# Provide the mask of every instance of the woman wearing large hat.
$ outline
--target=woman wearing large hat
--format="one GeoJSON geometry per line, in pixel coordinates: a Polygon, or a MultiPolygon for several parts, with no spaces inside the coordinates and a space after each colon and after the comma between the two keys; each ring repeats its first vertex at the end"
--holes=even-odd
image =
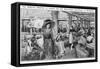
{"type": "Polygon", "coordinates": [[[53,49],[54,43],[53,38],[53,34],[52,30],[55,24],[55,22],[49,19],[46,19],[44,22],[43,28],[42,26],[44,33],[43,31],[44,41],[44,48],[46,56],[46,59],[52,59],[53,57],[53,49]]]}

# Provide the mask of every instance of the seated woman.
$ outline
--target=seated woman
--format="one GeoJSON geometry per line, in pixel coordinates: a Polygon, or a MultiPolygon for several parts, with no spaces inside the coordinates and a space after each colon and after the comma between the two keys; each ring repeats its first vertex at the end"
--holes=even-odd
{"type": "Polygon", "coordinates": [[[56,39],[55,43],[57,46],[59,50],[58,57],[62,57],[63,56],[65,52],[64,39],[62,38],[63,34],[64,33],[60,32],[59,33],[56,39]]]}
{"type": "Polygon", "coordinates": [[[88,51],[86,49],[86,42],[87,44],[86,39],[82,34],[78,34],[77,38],[78,42],[78,43],[75,48],[76,49],[77,57],[82,58],[84,57],[88,57],[88,51]]]}
{"type": "Polygon", "coordinates": [[[93,33],[91,36],[90,34],[87,38],[87,48],[86,48],[89,53],[88,57],[93,57],[94,55],[95,43],[95,38],[93,37],[93,33]]]}

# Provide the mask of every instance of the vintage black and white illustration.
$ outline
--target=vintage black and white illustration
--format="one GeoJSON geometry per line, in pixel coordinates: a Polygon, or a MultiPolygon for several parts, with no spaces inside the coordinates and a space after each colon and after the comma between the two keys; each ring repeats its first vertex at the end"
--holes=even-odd
{"type": "Polygon", "coordinates": [[[71,8],[64,8],[52,7],[34,6],[26,6],[22,5],[21,7],[20,5],[20,61],[23,62],[33,62],[33,64],[36,60],[38,63],[38,61],[42,62],[43,61],[48,61],[48,62],[52,60],[56,61],[63,60],[84,59],[90,59],[94,58],[95,54],[95,17],[95,10],[91,9],[87,9],[71,8]]]}

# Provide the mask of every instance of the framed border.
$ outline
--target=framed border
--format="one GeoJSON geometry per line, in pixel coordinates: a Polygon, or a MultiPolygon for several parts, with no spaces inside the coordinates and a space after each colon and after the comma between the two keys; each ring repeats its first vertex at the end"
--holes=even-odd
{"type": "Polygon", "coordinates": [[[97,45],[98,43],[97,38],[98,34],[97,36],[98,32],[97,34],[98,29],[97,25],[98,26],[97,20],[98,21],[97,15],[99,14],[97,14],[98,8],[96,7],[84,6],[80,6],[68,5],[64,5],[50,4],[35,3],[29,3],[21,2],[17,2],[12,4],[11,5],[11,64],[15,66],[19,66],[17,67],[22,66],[32,66],[43,65],[47,65],[60,64],[75,63],[91,62],[97,62],[98,60],[98,54],[97,56],[98,52],[97,54],[98,49],[97,45]],[[34,63],[20,64],[20,7],[21,5],[34,6],[40,6],[49,7],[53,7],[68,8],[72,8],[87,9],[94,9],[96,11],[95,14],[95,27],[96,29],[95,30],[96,35],[95,38],[96,36],[95,40],[96,38],[95,43],[96,43],[95,50],[95,59],[86,60],[82,60],[70,61],[64,61],[50,62],[38,63],[34,63]]]}

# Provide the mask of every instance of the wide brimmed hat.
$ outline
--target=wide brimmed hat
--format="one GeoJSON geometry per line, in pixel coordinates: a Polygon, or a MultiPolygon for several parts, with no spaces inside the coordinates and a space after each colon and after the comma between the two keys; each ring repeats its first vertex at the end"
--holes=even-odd
{"type": "Polygon", "coordinates": [[[42,28],[46,28],[49,23],[50,25],[49,29],[50,28],[53,28],[55,26],[55,22],[53,20],[47,19],[44,21],[43,27],[42,25],[42,28]]]}

